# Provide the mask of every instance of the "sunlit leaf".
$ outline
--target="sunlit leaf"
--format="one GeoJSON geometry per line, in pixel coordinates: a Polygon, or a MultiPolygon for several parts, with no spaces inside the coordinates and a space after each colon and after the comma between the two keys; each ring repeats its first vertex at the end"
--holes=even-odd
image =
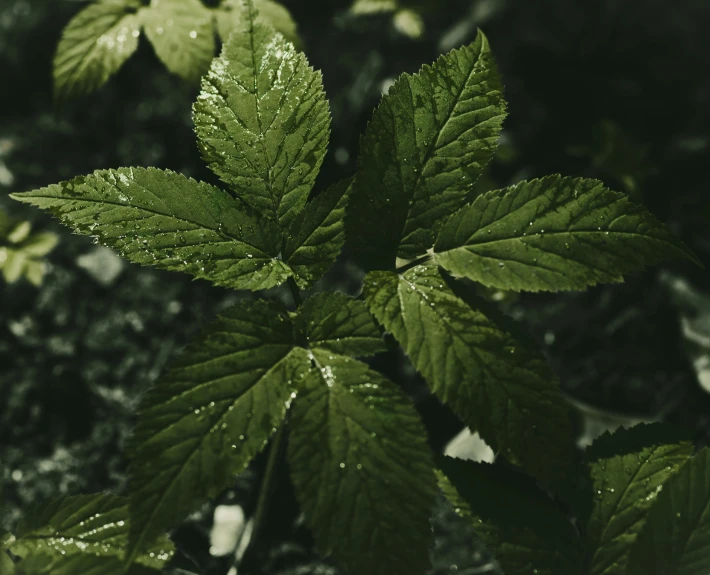
{"type": "Polygon", "coordinates": [[[82,9],[69,23],[63,32],[55,54],[53,68],[55,97],[59,100],[92,92],[104,85],[107,81],[137,49],[141,25],[140,19],[137,13],[141,5],[140,0],[99,0],[82,9]]]}
{"type": "Polygon", "coordinates": [[[212,170],[246,202],[260,212],[286,227],[304,206],[324,157],[328,142],[330,117],[322,85],[321,74],[310,67],[304,55],[271,29],[255,20],[254,9],[250,5],[242,15],[242,23],[224,46],[221,56],[213,61],[209,74],[202,81],[202,91],[194,107],[196,132],[202,154],[212,170]]]}
{"type": "Polygon", "coordinates": [[[95,236],[102,244],[115,249],[126,259],[144,265],[185,272],[219,285],[240,289],[265,289],[282,283],[292,273],[279,258],[281,236],[275,225],[254,215],[248,207],[234,200],[226,192],[167,170],[163,171],[152,168],[122,168],[117,170],[101,170],[89,175],[29,192],[11,195],[16,199],[48,210],[77,232],[95,236]]]}

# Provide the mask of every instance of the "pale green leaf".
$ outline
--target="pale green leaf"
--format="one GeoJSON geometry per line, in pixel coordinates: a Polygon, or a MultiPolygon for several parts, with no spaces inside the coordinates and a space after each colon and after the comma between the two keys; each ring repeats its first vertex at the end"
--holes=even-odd
{"type": "Polygon", "coordinates": [[[639,424],[628,430],[622,428],[610,435],[607,431],[588,448],[585,457],[590,467],[594,493],[594,506],[586,526],[588,553],[588,575],[625,575],[629,552],[644,524],[647,514],[663,485],[689,457],[693,448],[688,434],[665,424],[639,424]]]}
{"type": "Polygon", "coordinates": [[[7,283],[13,283],[21,278],[28,262],[28,258],[23,252],[3,247],[0,247],[0,258],[2,261],[0,264],[4,278],[7,283]]]}
{"type": "Polygon", "coordinates": [[[55,97],[59,100],[92,92],[104,85],[107,81],[137,49],[141,23],[137,13],[141,3],[137,0],[99,0],[82,9],[69,23],[63,32],[53,62],[54,89],[55,97]]]}
{"type": "Polygon", "coordinates": [[[17,244],[24,241],[28,236],[31,230],[31,223],[28,221],[21,221],[17,223],[7,235],[7,239],[10,243],[17,244]]]}
{"type": "Polygon", "coordinates": [[[485,193],[452,216],[440,231],[435,245],[436,261],[450,272],[498,289],[535,291],[579,290],[601,282],[622,282],[624,274],[672,257],[683,257],[702,265],[687,247],[672,235],[665,226],[643,207],[629,201],[626,195],[609,190],[596,180],[553,175],[485,193]]]}
{"type": "Polygon", "coordinates": [[[323,350],[313,350],[311,357],[313,367],[299,387],[299,394],[294,406],[288,449],[288,459],[296,495],[319,549],[325,554],[330,554],[346,573],[367,575],[424,574],[429,565],[428,550],[432,537],[429,519],[435,498],[436,486],[431,455],[426,439],[426,432],[411,402],[397,386],[359,361],[323,350]]]}
{"type": "MultiPolygon", "coordinates": [[[[280,3],[269,0],[254,0],[254,5],[258,13],[256,21],[269,25],[282,34],[286,39],[298,47],[301,43],[297,30],[297,25],[288,9],[280,3]]],[[[238,28],[242,19],[242,14],[239,4],[239,0],[224,0],[220,6],[215,10],[215,15],[219,34],[224,43],[228,40],[231,32],[238,28]]]]}
{"type": "Polygon", "coordinates": [[[407,259],[422,254],[431,247],[442,220],[459,208],[470,189],[495,151],[505,109],[498,73],[495,69],[486,37],[480,31],[474,43],[440,57],[433,65],[423,67],[418,74],[401,76],[382,99],[362,139],[360,159],[346,223],[351,243],[359,264],[366,269],[387,269],[392,267],[396,256],[407,259]]]}
{"type": "Polygon", "coordinates": [[[631,551],[627,575],[702,575],[710,572],[710,449],[704,448],[665,483],[648,515],[646,523],[631,551]]]}
{"type": "Polygon", "coordinates": [[[349,10],[351,14],[360,15],[387,12],[393,12],[398,8],[398,4],[397,0],[355,0],[349,10]]]}
{"type": "Polygon", "coordinates": [[[352,179],[348,178],[335,184],[309,202],[306,206],[293,220],[286,235],[283,259],[293,271],[298,286],[302,289],[306,289],[325,274],[335,262],[345,241],[344,219],[348,195],[352,179]]]}
{"type": "Polygon", "coordinates": [[[519,337],[514,337],[501,320],[492,321],[494,314],[483,301],[474,300],[475,308],[454,293],[435,266],[417,266],[400,275],[392,272],[371,272],[365,277],[364,294],[370,310],[380,323],[398,340],[434,393],[493,448],[559,493],[565,493],[576,478],[576,454],[568,408],[560,392],[557,380],[541,354],[519,337]]]}
{"type": "Polygon", "coordinates": [[[140,17],[144,30],[158,57],[170,71],[186,80],[196,82],[207,70],[215,52],[215,41],[212,14],[199,0],[152,0],[150,6],[141,10],[140,17]]]}
{"type": "Polygon", "coordinates": [[[338,292],[323,292],[315,295],[308,299],[299,310],[295,325],[306,339],[306,343],[311,347],[338,354],[357,357],[373,355],[386,349],[380,330],[364,302],[350,297],[338,292]]]}
{"type": "MultiPolygon", "coordinates": [[[[123,568],[122,562],[127,544],[129,526],[127,499],[104,493],[56,499],[45,505],[34,506],[23,518],[18,527],[15,540],[10,546],[11,552],[25,559],[20,564],[24,573],[31,574],[72,575],[89,573],[93,575],[121,575],[123,568]]],[[[137,565],[160,570],[173,554],[173,546],[169,539],[163,536],[141,550],[136,559],[137,565]]]]}
{"type": "Polygon", "coordinates": [[[202,154],[209,167],[249,205],[286,227],[305,204],[326,152],[329,135],[330,116],[322,85],[321,74],[310,67],[305,57],[269,27],[255,21],[253,6],[243,13],[243,22],[223,48],[221,56],[213,61],[209,74],[203,80],[201,93],[194,106],[196,133],[202,154]]]}
{"type": "Polygon", "coordinates": [[[301,348],[294,348],[293,326],[285,310],[279,305],[262,300],[252,301],[244,300],[226,311],[189,345],[171,368],[146,395],[139,406],[138,422],[129,447],[131,457],[130,476],[131,509],[135,527],[131,531],[131,548],[133,552],[153,540],[157,534],[174,525],[206,499],[215,496],[233,480],[263,448],[284,417],[293,391],[289,383],[308,366],[307,351],[301,348]]]}
{"type": "Polygon", "coordinates": [[[58,238],[56,234],[49,232],[39,232],[41,233],[32,234],[19,245],[19,249],[31,257],[42,257],[46,255],[55,248],[58,242],[58,238]]]}
{"type": "Polygon", "coordinates": [[[284,282],[291,272],[279,258],[281,236],[275,225],[252,214],[250,209],[217,188],[170,171],[151,168],[123,168],[116,170],[102,170],[90,175],[30,192],[11,195],[16,199],[50,211],[64,223],[80,233],[93,235],[103,244],[116,250],[126,259],[144,265],[185,272],[225,287],[256,290],[269,288],[284,282]]]}
{"type": "Polygon", "coordinates": [[[442,471],[437,472],[440,487],[459,515],[470,520],[477,534],[483,538],[498,560],[506,575],[569,575],[582,573],[583,547],[571,522],[529,478],[502,466],[460,460],[442,456],[438,462],[442,471]]]}

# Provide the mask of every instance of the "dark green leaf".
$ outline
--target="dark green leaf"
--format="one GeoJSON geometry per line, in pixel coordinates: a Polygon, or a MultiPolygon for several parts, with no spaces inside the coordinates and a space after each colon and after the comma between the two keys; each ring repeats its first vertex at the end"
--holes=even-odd
{"type": "Polygon", "coordinates": [[[348,178],[332,186],[309,202],[303,210],[295,218],[288,229],[284,254],[284,260],[294,272],[297,284],[301,289],[305,289],[322,277],[335,262],[342,248],[345,238],[343,223],[348,195],[352,179],[348,178]]]}
{"type": "Polygon", "coordinates": [[[431,247],[442,220],[459,208],[470,188],[494,153],[505,110],[499,78],[494,66],[487,39],[480,31],[474,43],[440,57],[432,66],[424,66],[418,74],[401,76],[391,88],[373,115],[361,144],[361,156],[346,224],[358,263],[366,269],[389,269],[396,257],[414,258],[431,247]]]}
{"type": "Polygon", "coordinates": [[[307,300],[299,310],[296,325],[305,338],[310,347],[343,355],[349,355],[355,357],[373,355],[386,349],[379,329],[365,303],[337,292],[325,292],[313,296],[307,300]]]}
{"type": "Polygon", "coordinates": [[[371,312],[385,328],[395,336],[436,395],[454,411],[472,430],[476,430],[486,442],[512,462],[519,464],[549,487],[561,492],[567,489],[576,474],[576,455],[568,409],[560,393],[557,380],[540,353],[496,324],[488,317],[455,295],[435,266],[418,266],[400,275],[392,272],[370,272],[365,279],[364,294],[371,312]]]}
{"type": "Polygon", "coordinates": [[[644,524],[647,514],[663,484],[687,459],[692,451],[692,443],[686,433],[664,424],[639,424],[628,430],[621,428],[613,434],[605,433],[588,448],[585,456],[590,466],[594,492],[594,507],[587,524],[589,575],[626,575],[628,555],[632,545],[644,524]]]}
{"type": "Polygon", "coordinates": [[[291,381],[309,364],[306,350],[293,347],[293,326],[285,310],[279,305],[262,300],[250,301],[245,300],[229,309],[205,328],[204,332],[190,344],[172,367],[145,396],[140,405],[137,425],[129,447],[131,455],[130,479],[131,509],[135,527],[130,532],[131,553],[151,542],[157,534],[174,525],[204,500],[215,495],[230,484],[235,475],[243,471],[280,424],[292,399],[291,381]]]}
{"type": "Polygon", "coordinates": [[[141,10],[140,15],[146,35],[159,58],[171,72],[189,81],[197,82],[207,70],[215,52],[215,43],[212,13],[198,0],[152,0],[150,6],[141,10]]]}
{"type": "Polygon", "coordinates": [[[426,440],[426,432],[411,402],[397,386],[359,361],[322,350],[313,350],[311,358],[314,365],[301,385],[294,408],[289,443],[288,459],[296,494],[320,551],[331,554],[347,573],[369,575],[404,573],[408,575],[424,574],[429,565],[428,550],[432,538],[429,520],[435,498],[436,486],[431,456],[426,440]]]}
{"type": "MultiPolygon", "coordinates": [[[[285,6],[270,0],[254,0],[254,4],[258,14],[256,21],[269,25],[282,34],[290,42],[297,46],[301,43],[297,31],[297,26],[291,14],[285,6]]],[[[232,31],[239,28],[242,13],[239,7],[239,0],[226,0],[215,10],[218,32],[224,43],[227,41],[232,31]]]]}
{"type": "Polygon", "coordinates": [[[648,515],[646,523],[631,551],[627,575],[698,575],[710,573],[710,449],[704,448],[665,483],[648,515]]]}
{"type": "Polygon", "coordinates": [[[437,473],[440,486],[458,514],[470,520],[478,535],[482,537],[494,553],[507,575],[569,575],[582,573],[583,547],[571,522],[529,478],[501,466],[441,457],[438,462],[442,471],[437,473]]]}
{"type": "Polygon", "coordinates": [[[450,272],[498,289],[536,291],[580,290],[600,282],[622,282],[624,274],[672,257],[683,257],[702,265],[692,253],[678,240],[646,209],[629,201],[626,195],[609,190],[596,180],[564,177],[553,175],[484,194],[452,216],[441,229],[435,245],[436,261],[450,272]]]}
{"type": "Polygon", "coordinates": [[[11,195],[16,199],[50,211],[62,221],[80,233],[95,235],[102,244],[115,249],[124,257],[136,263],[185,272],[220,285],[237,289],[265,289],[283,283],[291,272],[278,257],[280,249],[280,234],[275,225],[252,214],[248,207],[232,199],[226,192],[175,173],[151,168],[122,168],[117,170],[102,170],[90,175],[30,192],[11,195]]]}
{"type": "MultiPolygon", "coordinates": [[[[26,514],[17,529],[16,541],[9,546],[13,553],[23,558],[21,564],[23,573],[31,574],[72,575],[88,573],[92,575],[122,575],[122,561],[127,544],[129,528],[127,499],[107,494],[92,494],[52,500],[49,504],[36,506],[26,514]]],[[[144,548],[136,558],[137,565],[159,570],[173,554],[173,544],[165,537],[161,537],[150,546],[144,548]]]]}
{"type": "Polygon", "coordinates": [[[202,91],[194,107],[196,132],[202,154],[212,170],[244,200],[258,211],[276,220],[285,227],[304,206],[325,154],[329,135],[330,116],[322,85],[321,74],[310,67],[305,57],[269,27],[255,21],[253,5],[242,16],[243,22],[223,48],[221,56],[213,61],[209,74],[203,79],[202,91]]]}
{"type": "Polygon", "coordinates": [[[137,0],[99,0],[80,11],[70,22],[64,30],[54,58],[53,68],[55,97],[59,100],[92,92],[104,85],[107,81],[137,49],[141,22],[136,12],[141,3],[137,0]]]}

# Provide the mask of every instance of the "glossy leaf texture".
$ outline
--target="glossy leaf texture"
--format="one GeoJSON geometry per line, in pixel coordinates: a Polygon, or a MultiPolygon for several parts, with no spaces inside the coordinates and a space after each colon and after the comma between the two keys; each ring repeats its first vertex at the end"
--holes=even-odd
{"type": "Polygon", "coordinates": [[[314,346],[311,353],[312,368],[301,385],[294,407],[288,446],[288,457],[295,493],[321,553],[332,555],[345,574],[388,575],[392,573],[424,574],[429,566],[428,549],[433,540],[429,520],[435,498],[436,486],[431,455],[426,439],[426,432],[409,398],[393,383],[361,362],[314,346]]]}
{"type": "Polygon", "coordinates": [[[311,296],[300,308],[295,323],[296,327],[305,338],[306,345],[345,356],[359,357],[372,355],[386,350],[380,329],[363,301],[354,299],[338,292],[324,292],[311,296]]]}
{"type": "Polygon", "coordinates": [[[292,273],[279,258],[281,235],[276,225],[259,217],[247,206],[236,201],[224,191],[167,170],[148,168],[122,168],[117,170],[101,170],[89,175],[29,192],[11,195],[16,199],[49,211],[77,232],[93,236],[102,244],[115,249],[126,259],[144,265],[185,272],[219,285],[236,289],[265,289],[283,283],[292,273]]]}
{"type": "Polygon", "coordinates": [[[367,270],[392,268],[396,257],[413,258],[427,251],[434,242],[435,234],[444,219],[460,207],[470,189],[495,151],[505,109],[501,86],[486,37],[480,31],[474,43],[440,57],[432,66],[425,66],[415,75],[402,74],[377,108],[361,142],[361,154],[346,223],[350,242],[358,263],[367,270]]]}
{"type": "Polygon", "coordinates": [[[684,464],[678,472],[665,483],[648,515],[646,523],[631,551],[627,575],[696,575],[710,572],[710,478],[710,450],[705,448],[684,464]]]}
{"type": "Polygon", "coordinates": [[[170,71],[188,81],[196,82],[208,69],[215,52],[215,42],[212,13],[198,0],[151,0],[150,6],[142,10],[140,14],[146,36],[152,45],[158,57],[170,71]]]}
{"type": "MultiPolygon", "coordinates": [[[[19,564],[22,574],[73,575],[86,573],[92,575],[121,575],[123,571],[122,561],[127,543],[129,525],[127,499],[104,493],[56,499],[45,505],[38,505],[31,509],[19,524],[15,540],[9,547],[14,554],[24,559],[19,564]]],[[[158,573],[173,554],[173,545],[167,537],[161,537],[136,557],[136,569],[128,573],[158,573]]]]}
{"type": "Polygon", "coordinates": [[[344,219],[350,186],[353,179],[348,178],[333,185],[310,201],[302,211],[295,217],[286,233],[286,237],[283,258],[293,272],[296,282],[301,289],[306,289],[323,276],[335,262],[340,253],[345,240],[344,219]]]}
{"type": "MultiPolygon", "coordinates": [[[[270,26],[283,35],[286,40],[298,47],[301,41],[297,29],[297,25],[288,9],[280,3],[270,0],[254,0],[254,5],[257,11],[257,21],[270,26]]],[[[231,33],[236,29],[238,30],[242,17],[239,0],[224,0],[215,11],[215,15],[218,31],[223,43],[227,41],[231,33]]]]}
{"type": "Polygon", "coordinates": [[[440,487],[459,515],[470,520],[477,534],[483,538],[498,560],[506,575],[568,575],[582,572],[583,546],[571,522],[554,504],[552,500],[527,477],[502,466],[468,461],[441,456],[437,462],[440,468],[437,474],[440,487]]]}
{"type": "Polygon", "coordinates": [[[664,484],[690,456],[693,446],[687,433],[665,424],[639,424],[628,430],[621,428],[612,434],[606,432],[588,448],[585,457],[590,469],[593,482],[594,504],[591,515],[586,523],[588,575],[626,575],[629,552],[644,524],[649,510],[654,503],[664,484]]]}
{"type": "Polygon", "coordinates": [[[141,21],[137,13],[142,4],[137,0],[100,0],[82,9],[69,23],[63,32],[54,57],[53,68],[55,98],[61,101],[70,96],[77,96],[92,92],[104,85],[107,81],[137,49],[141,25],[141,21]]]}
{"type": "Polygon", "coordinates": [[[612,191],[596,180],[555,175],[520,183],[505,189],[488,192],[454,214],[440,230],[435,245],[436,261],[450,272],[498,289],[521,291],[539,291],[580,290],[601,282],[622,282],[625,274],[673,257],[681,257],[702,265],[687,247],[670,233],[667,228],[642,206],[630,202],[625,194],[612,191]]]}
{"type": "Polygon", "coordinates": [[[261,450],[281,423],[294,394],[291,383],[309,364],[306,350],[294,347],[292,322],[281,305],[262,300],[243,301],[230,308],[205,328],[202,334],[192,342],[165,375],[161,377],[140,403],[136,428],[129,444],[131,509],[134,524],[129,538],[132,557],[160,533],[178,522],[204,500],[216,495],[230,484],[236,474],[241,473],[261,450]]]}
{"type": "Polygon", "coordinates": [[[194,106],[194,118],[200,150],[209,167],[245,202],[286,228],[304,206],[326,152],[330,127],[330,116],[322,85],[321,74],[310,67],[305,57],[271,28],[258,22],[252,4],[245,8],[239,30],[232,35],[202,81],[202,90],[194,106]]]}
{"type": "Polygon", "coordinates": [[[483,439],[502,455],[561,494],[567,491],[577,477],[577,455],[573,440],[568,408],[560,392],[556,378],[539,352],[492,320],[480,309],[486,309],[485,302],[475,301],[477,308],[457,296],[435,266],[417,266],[402,274],[381,271],[371,272],[365,278],[364,293],[369,309],[379,322],[397,339],[436,395],[456,413],[471,430],[478,431],[483,439]]]}

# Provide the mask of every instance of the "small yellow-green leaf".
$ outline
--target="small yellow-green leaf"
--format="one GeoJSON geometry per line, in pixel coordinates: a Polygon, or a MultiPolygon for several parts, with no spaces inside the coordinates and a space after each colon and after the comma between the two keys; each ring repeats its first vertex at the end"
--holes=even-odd
{"type": "Polygon", "coordinates": [[[150,6],[142,9],[140,13],[146,36],[152,45],[158,57],[170,71],[188,81],[196,82],[207,71],[215,51],[215,41],[212,14],[199,0],[151,0],[150,6]]]}
{"type": "MultiPolygon", "coordinates": [[[[269,25],[282,34],[286,39],[297,47],[301,44],[297,29],[297,25],[288,9],[280,3],[270,0],[254,0],[254,6],[258,12],[257,21],[269,25]]],[[[242,18],[242,14],[239,4],[239,0],[225,0],[215,11],[218,32],[223,42],[227,41],[231,33],[236,29],[238,30],[242,18]]]]}
{"type": "Polygon", "coordinates": [[[64,30],[54,58],[53,68],[55,97],[59,100],[92,92],[104,85],[107,81],[137,49],[141,23],[137,13],[141,5],[140,0],[99,0],[82,9],[70,22],[64,30]]]}

